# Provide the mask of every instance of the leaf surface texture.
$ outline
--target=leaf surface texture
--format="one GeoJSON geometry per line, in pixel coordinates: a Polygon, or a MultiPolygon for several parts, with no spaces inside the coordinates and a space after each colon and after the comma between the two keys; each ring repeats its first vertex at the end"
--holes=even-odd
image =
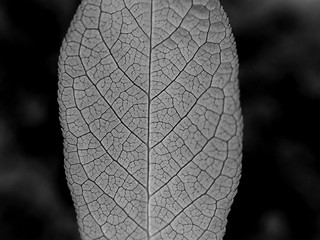
{"type": "Polygon", "coordinates": [[[58,96],[64,140],[65,167],[68,183],[75,205],[81,237],[85,240],[120,240],[124,239],[173,240],[222,239],[225,231],[226,219],[236,192],[241,172],[242,120],[239,99],[238,76],[238,62],[235,44],[227,18],[218,0],[83,0],[76,13],[63,43],[59,60],[59,87],[58,96]]]}

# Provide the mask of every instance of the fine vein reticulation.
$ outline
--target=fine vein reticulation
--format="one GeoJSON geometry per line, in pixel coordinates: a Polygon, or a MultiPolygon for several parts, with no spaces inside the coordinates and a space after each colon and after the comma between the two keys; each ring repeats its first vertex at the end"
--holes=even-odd
{"type": "Polygon", "coordinates": [[[74,201],[82,240],[206,240],[218,240],[223,238],[229,210],[235,195],[241,172],[242,128],[242,119],[239,100],[238,76],[238,62],[235,44],[227,18],[218,0],[83,0],[76,13],[62,46],[59,61],[59,94],[60,118],[64,140],[65,168],[69,187],[74,201]]]}

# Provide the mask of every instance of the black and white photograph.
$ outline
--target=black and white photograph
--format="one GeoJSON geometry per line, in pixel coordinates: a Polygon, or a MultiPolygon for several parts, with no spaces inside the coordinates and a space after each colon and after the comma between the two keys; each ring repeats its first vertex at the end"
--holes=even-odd
{"type": "Polygon", "coordinates": [[[310,240],[320,240],[320,99],[320,0],[0,0],[0,240],[310,240]]]}

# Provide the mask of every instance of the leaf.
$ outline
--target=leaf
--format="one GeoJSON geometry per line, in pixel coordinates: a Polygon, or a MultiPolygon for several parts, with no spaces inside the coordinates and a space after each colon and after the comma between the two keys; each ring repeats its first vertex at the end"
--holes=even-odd
{"type": "Polygon", "coordinates": [[[167,240],[222,239],[225,231],[226,220],[239,181],[241,168],[242,126],[238,84],[238,63],[234,39],[225,13],[217,0],[123,0],[83,0],[76,13],[62,46],[59,61],[59,94],[60,117],[64,139],[65,169],[76,210],[79,227],[82,239],[140,239],[167,240]]]}

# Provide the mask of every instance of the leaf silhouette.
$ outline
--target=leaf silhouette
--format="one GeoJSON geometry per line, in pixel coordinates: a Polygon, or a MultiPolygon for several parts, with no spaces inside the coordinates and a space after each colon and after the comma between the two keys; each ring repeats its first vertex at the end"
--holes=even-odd
{"type": "Polygon", "coordinates": [[[219,2],[214,0],[83,0],[76,13],[63,43],[59,60],[59,94],[60,117],[64,139],[65,171],[77,213],[77,219],[82,239],[135,239],[171,240],[222,239],[225,231],[226,219],[239,181],[241,169],[242,125],[238,84],[238,63],[235,44],[227,18],[219,2]]]}

